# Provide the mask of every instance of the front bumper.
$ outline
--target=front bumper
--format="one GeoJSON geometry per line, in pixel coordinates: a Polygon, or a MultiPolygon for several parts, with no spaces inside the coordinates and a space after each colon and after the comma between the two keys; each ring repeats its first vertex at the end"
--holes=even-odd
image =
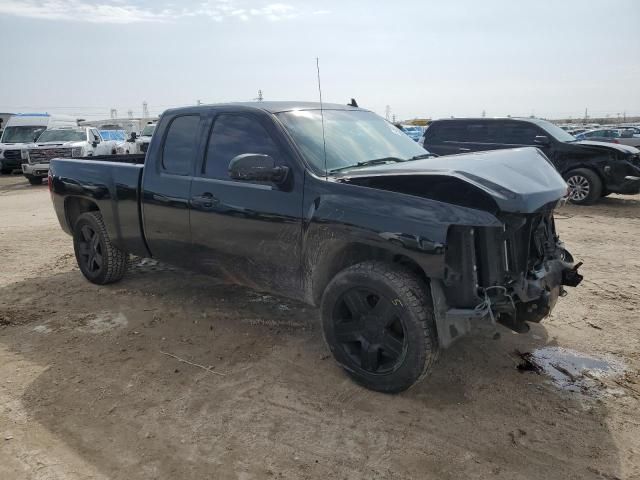
{"type": "Polygon", "coordinates": [[[565,294],[563,286],[574,287],[581,283],[583,277],[577,272],[582,263],[573,264],[567,251],[568,260],[552,260],[545,263],[544,267],[530,275],[511,290],[503,286],[489,287],[485,289],[485,301],[474,308],[451,308],[448,304],[443,281],[433,279],[430,284],[439,345],[443,348],[447,348],[458,339],[475,331],[486,329],[494,329],[496,322],[518,333],[526,333],[529,329],[528,322],[539,322],[551,313],[559,297],[565,294]],[[520,297],[527,300],[521,302],[520,297]]]}
{"type": "Polygon", "coordinates": [[[22,165],[22,171],[25,176],[36,177],[45,177],[48,175],[49,167],[49,163],[38,163],[32,164],[26,163],[22,165]]]}
{"type": "Polygon", "coordinates": [[[630,195],[636,194],[640,193],[640,171],[637,176],[635,175],[628,175],[624,177],[624,181],[617,185],[612,188],[608,188],[611,192],[616,193],[630,195]]]}
{"type": "Polygon", "coordinates": [[[14,159],[0,158],[0,164],[4,170],[10,168],[14,169],[19,169],[21,164],[24,161],[21,159],[14,159]]]}
{"type": "Polygon", "coordinates": [[[640,156],[635,157],[630,161],[618,162],[604,167],[605,181],[605,189],[609,192],[614,193],[631,195],[640,193],[640,156]]]}

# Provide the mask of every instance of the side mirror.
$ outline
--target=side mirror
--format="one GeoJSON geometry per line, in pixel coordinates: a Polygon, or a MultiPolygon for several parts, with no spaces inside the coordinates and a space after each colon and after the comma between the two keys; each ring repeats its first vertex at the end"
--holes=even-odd
{"type": "Polygon", "coordinates": [[[94,140],[92,143],[92,145],[95,149],[96,146],[97,148],[98,142],[94,140]]]}
{"type": "Polygon", "coordinates": [[[134,142],[135,141],[137,137],[137,133],[135,132],[131,132],[130,137],[130,142],[134,142]]]}
{"type": "Polygon", "coordinates": [[[286,179],[288,172],[288,167],[282,166],[276,166],[275,161],[270,155],[247,153],[236,156],[231,161],[229,167],[229,174],[232,179],[236,180],[249,181],[272,182],[278,184],[282,183],[286,179]]]}
{"type": "Polygon", "coordinates": [[[548,137],[544,135],[537,135],[534,140],[534,143],[537,145],[546,146],[550,144],[551,143],[549,137],[548,137]]]}

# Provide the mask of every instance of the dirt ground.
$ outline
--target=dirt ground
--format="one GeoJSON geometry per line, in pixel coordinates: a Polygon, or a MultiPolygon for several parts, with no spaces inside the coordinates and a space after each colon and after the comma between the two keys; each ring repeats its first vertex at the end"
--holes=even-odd
{"type": "Polygon", "coordinates": [[[123,282],[100,288],[85,281],[76,267],[70,238],[61,231],[53,214],[46,185],[31,188],[21,176],[0,176],[0,479],[376,479],[639,479],[640,467],[640,197],[610,196],[594,207],[564,206],[557,214],[558,230],[577,260],[584,261],[585,282],[560,301],[552,316],[523,336],[497,326],[499,334],[465,338],[443,353],[433,375],[412,390],[392,397],[356,387],[334,363],[322,341],[317,310],[145,260],[139,261],[123,282]],[[577,392],[560,388],[545,374],[518,370],[519,353],[546,346],[557,346],[624,362],[625,373],[601,378],[577,392]],[[213,373],[178,359],[214,369],[213,373]]]}

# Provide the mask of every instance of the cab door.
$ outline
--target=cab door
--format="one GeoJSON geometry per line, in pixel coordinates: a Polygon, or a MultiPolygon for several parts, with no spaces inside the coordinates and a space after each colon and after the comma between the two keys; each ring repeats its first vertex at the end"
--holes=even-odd
{"type": "Polygon", "coordinates": [[[190,223],[195,265],[201,270],[260,290],[287,292],[296,297],[301,290],[300,257],[302,221],[303,174],[284,138],[268,114],[219,110],[214,113],[203,164],[193,179],[190,200],[190,223]],[[289,167],[288,180],[279,185],[262,182],[232,180],[229,175],[229,164],[236,156],[249,153],[269,155],[280,165],[289,167]]]}
{"type": "Polygon", "coordinates": [[[163,120],[162,124],[156,132],[160,140],[152,142],[144,169],[141,205],[145,234],[149,249],[153,257],[172,263],[189,267],[192,257],[189,218],[190,189],[196,161],[202,157],[203,139],[205,134],[200,111],[186,112],[163,120]]]}

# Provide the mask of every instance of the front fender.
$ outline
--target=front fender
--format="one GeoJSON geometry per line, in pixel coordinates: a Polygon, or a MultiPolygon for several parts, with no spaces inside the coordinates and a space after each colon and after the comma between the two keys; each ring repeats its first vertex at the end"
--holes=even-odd
{"type": "MultiPolygon", "coordinates": [[[[488,212],[404,194],[348,184],[309,178],[306,183],[303,208],[302,265],[303,281],[307,298],[316,300],[332,274],[337,273],[331,271],[337,257],[344,254],[359,258],[363,249],[371,249],[391,257],[405,256],[417,263],[429,278],[444,278],[444,256],[447,245],[447,233],[451,225],[488,226],[502,226],[500,220],[488,212]]],[[[342,261],[349,263],[348,257],[342,261]]]]}

